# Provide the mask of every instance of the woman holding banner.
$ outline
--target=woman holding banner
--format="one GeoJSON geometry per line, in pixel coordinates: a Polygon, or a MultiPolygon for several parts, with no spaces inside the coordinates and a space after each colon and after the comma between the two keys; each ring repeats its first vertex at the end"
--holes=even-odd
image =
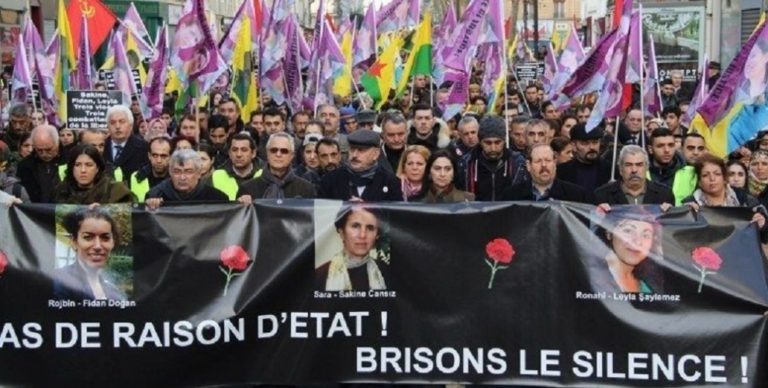
{"type": "Polygon", "coordinates": [[[82,208],[66,215],[62,222],[64,228],[70,236],[70,243],[76,254],[76,262],[61,268],[57,269],[54,275],[54,298],[79,301],[86,299],[95,300],[103,299],[114,300],[126,300],[126,294],[114,285],[109,279],[107,268],[112,250],[119,242],[120,235],[117,224],[110,214],[101,208],[97,207],[92,209],[82,208]]]}
{"type": "Polygon", "coordinates": [[[55,189],[55,203],[88,205],[133,202],[133,195],[123,182],[114,182],[111,176],[106,171],[106,163],[101,153],[92,145],[80,144],[70,152],[63,181],[55,189]]]}

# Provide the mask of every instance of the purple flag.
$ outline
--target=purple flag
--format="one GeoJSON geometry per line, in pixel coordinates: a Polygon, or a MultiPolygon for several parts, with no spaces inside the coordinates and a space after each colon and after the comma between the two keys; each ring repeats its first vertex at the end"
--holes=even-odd
{"type": "Polygon", "coordinates": [[[544,91],[548,95],[554,92],[555,80],[555,76],[558,70],[558,67],[553,48],[551,42],[547,46],[547,50],[545,58],[545,66],[543,75],[541,79],[544,91]]]}
{"type": "Polygon", "coordinates": [[[484,59],[485,65],[485,71],[483,76],[482,89],[483,93],[487,96],[490,96],[494,91],[495,83],[502,74],[504,70],[503,65],[503,51],[499,42],[495,42],[484,44],[488,47],[486,55],[484,59]]]}
{"type": "MultiPolygon", "coordinates": [[[[253,5],[253,2],[249,0],[244,0],[241,4],[223,36],[218,45],[219,51],[225,63],[230,63],[234,50],[235,43],[237,39],[244,14],[246,13],[246,8],[249,4],[253,5]]],[[[255,38],[258,34],[254,34],[250,35],[255,38]]],[[[252,23],[252,26],[256,27],[256,23],[252,23]]]]}
{"type": "Polygon", "coordinates": [[[630,23],[630,29],[629,36],[627,68],[626,81],[628,83],[637,83],[641,82],[642,45],[642,24],[640,18],[641,11],[634,11],[630,23]]]}
{"type": "Polygon", "coordinates": [[[301,70],[301,47],[300,36],[302,32],[297,23],[294,16],[292,16],[287,19],[288,24],[285,31],[288,42],[287,51],[284,57],[283,68],[285,83],[285,88],[287,92],[289,105],[292,111],[296,112],[301,109],[304,94],[301,70]]]}
{"type": "Polygon", "coordinates": [[[466,72],[460,71],[452,72],[446,75],[446,80],[454,81],[452,87],[445,103],[445,106],[442,119],[447,120],[463,111],[468,96],[469,76],[466,72]]]}
{"type": "Polygon", "coordinates": [[[148,58],[152,56],[154,52],[154,48],[148,43],[149,35],[148,31],[141,18],[133,2],[131,2],[126,12],[124,17],[118,27],[118,31],[122,33],[125,38],[129,32],[136,42],[138,48],[144,58],[148,58]]]}
{"type": "Polygon", "coordinates": [[[176,31],[171,44],[170,62],[177,70],[183,82],[190,83],[195,82],[198,86],[197,91],[198,95],[206,94],[222,73],[226,71],[228,67],[221,57],[219,53],[209,25],[206,20],[203,0],[187,0],[181,16],[178,21],[176,31]]]}
{"type": "Polygon", "coordinates": [[[602,87],[605,82],[607,73],[609,68],[609,61],[619,35],[618,30],[613,30],[602,38],[592,50],[588,56],[571,75],[562,88],[562,93],[570,97],[578,96],[598,90],[602,87]]]}
{"type": "Polygon", "coordinates": [[[164,84],[166,77],[167,68],[166,63],[167,62],[166,45],[167,26],[164,24],[158,36],[155,54],[150,63],[149,71],[147,75],[146,83],[142,91],[146,109],[145,107],[144,118],[151,119],[161,116],[163,106],[164,84]]]}
{"type": "Polygon", "coordinates": [[[315,96],[315,109],[318,105],[333,102],[332,83],[333,79],[341,75],[345,63],[345,59],[327,21],[323,20],[319,41],[316,50],[317,62],[310,66],[307,91],[308,95],[315,96]]]}
{"type": "Polygon", "coordinates": [[[479,43],[478,38],[483,29],[486,18],[491,2],[486,0],[472,0],[467,7],[462,17],[458,27],[451,36],[450,41],[439,53],[442,57],[441,64],[446,67],[456,70],[468,72],[471,59],[479,43]]]}
{"type": "Polygon", "coordinates": [[[713,126],[724,117],[737,102],[750,102],[752,98],[766,92],[766,56],[768,56],[768,30],[765,23],[758,27],[712,88],[706,99],[697,110],[708,126],[713,126]]]}
{"type": "Polygon", "coordinates": [[[447,37],[456,27],[457,23],[457,18],[454,4],[450,2],[444,16],[442,23],[441,23],[432,30],[434,30],[433,34],[435,38],[436,44],[441,44],[447,37]]]}
{"type": "Polygon", "coordinates": [[[311,49],[301,29],[298,29],[299,48],[301,57],[301,69],[305,68],[309,66],[312,54],[311,49]]]}
{"type": "Polygon", "coordinates": [[[405,28],[418,26],[420,14],[420,0],[393,0],[384,6],[377,12],[377,22],[376,27],[379,33],[393,32],[405,28]]]}
{"type": "Polygon", "coordinates": [[[32,80],[29,68],[30,68],[27,56],[27,51],[23,39],[18,39],[17,44],[11,86],[11,95],[13,103],[26,103],[28,95],[32,93],[32,80]]]}
{"type": "Polygon", "coordinates": [[[74,82],[75,86],[80,90],[89,90],[93,89],[93,81],[92,66],[90,54],[90,46],[88,36],[88,23],[86,15],[81,15],[81,21],[80,50],[75,71],[74,82]]]}
{"type": "Polygon", "coordinates": [[[684,126],[689,126],[695,115],[698,108],[705,99],[708,93],[708,86],[706,74],[709,64],[708,56],[705,54],[703,65],[700,69],[700,79],[693,95],[687,111],[683,115],[680,121],[684,126]]]}
{"type": "Polygon", "coordinates": [[[655,45],[652,34],[650,37],[650,43],[648,49],[649,50],[647,68],[647,75],[644,82],[644,93],[643,100],[645,115],[652,116],[658,115],[662,109],[658,85],[658,71],[655,53],[655,45]]]}
{"type": "Polygon", "coordinates": [[[627,47],[628,36],[621,36],[617,41],[610,59],[610,65],[606,76],[606,80],[594,108],[592,113],[587,121],[586,128],[588,132],[595,128],[602,121],[604,117],[612,117],[621,115],[622,105],[623,88],[626,77],[627,47]]]}
{"type": "Polygon", "coordinates": [[[581,62],[585,60],[585,55],[583,49],[579,40],[573,24],[571,24],[571,31],[566,42],[565,47],[560,56],[558,66],[558,71],[555,75],[551,92],[547,95],[547,99],[553,101],[554,106],[558,111],[562,111],[570,107],[572,101],[565,95],[560,93],[563,86],[568,80],[571,74],[575,73],[581,62]]]}
{"type": "Polygon", "coordinates": [[[353,43],[353,67],[367,60],[377,52],[377,45],[376,14],[374,2],[371,2],[369,5],[365,15],[353,43]]]}
{"type": "Polygon", "coordinates": [[[137,94],[136,86],[133,77],[132,69],[126,55],[125,49],[122,42],[122,35],[118,33],[113,35],[112,45],[115,53],[115,62],[112,70],[116,89],[122,93],[123,97],[123,104],[130,105],[133,96],[137,94]]]}

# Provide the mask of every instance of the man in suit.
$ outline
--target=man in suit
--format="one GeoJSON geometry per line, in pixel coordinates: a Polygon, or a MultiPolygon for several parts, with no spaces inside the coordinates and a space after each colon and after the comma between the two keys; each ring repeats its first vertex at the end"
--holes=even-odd
{"type": "Polygon", "coordinates": [[[538,201],[559,200],[586,203],[590,202],[589,194],[579,186],[566,182],[556,178],[556,159],[554,151],[547,143],[539,143],[532,146],[527,157],[526,167],[532,179],[527,180],[506,188],[502,196],[502,200],[517,201],[538,201]]]}
{"type": "Polygon", "coordinates": [[[122,170],[124,179],[128,177],[134,172],[140,169],[143,165],[148,163],[148,146],[146,142],[138,136],[132,134],[133,120],[133,115],[128,107],[121,105],[114,105],[107,110],[107,121],[109,137],[105,145],[104,156],[106,161],[114,166],[122,170]]]}
{"type": "Polygon", "coordinates": [[[631,204],[635,205],[648,204],[659,204],[665,212],[676,202],[671,189],[667,186],[647,179],[647,175],[649,162],[647,153],[640,146],[632,145],[626,145],[621,150],[618,163],[621,180],[607,183],[595,190],[595,203],[602,211],[610,211],[610,205],[631,204]]]}

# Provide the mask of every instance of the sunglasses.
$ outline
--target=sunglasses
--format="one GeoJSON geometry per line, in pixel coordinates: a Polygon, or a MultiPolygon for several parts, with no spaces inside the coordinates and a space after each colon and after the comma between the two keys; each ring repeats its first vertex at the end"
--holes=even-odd
{"type": "Polygon", "coordinates": [[[289,149],[285,148],[281,148],[273,147],[274,148],[269,148],[269,152],[272,154],[277,154],[279,153],[283,155],[287,155],[290,154],[291,151],[289,149]]]}

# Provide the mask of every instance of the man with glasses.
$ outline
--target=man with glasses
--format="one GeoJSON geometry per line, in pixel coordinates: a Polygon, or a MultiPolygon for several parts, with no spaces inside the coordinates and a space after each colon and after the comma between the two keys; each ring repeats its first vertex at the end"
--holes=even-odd
{"type": "Polygon", "coordinates": [[[170,156],[170,178],[164,180],[149,191],[145,204],[148,210],[156,210],[166,202],[223,202],[228,200],[227,196],[222,192],[201,182],[202,168],[202,161],[200,155],[192,149],[179,149],[170,156]]]}
{"type": "Polygon", "coordinates": [[[33,146],[33,153],[20,161],[17,167],[17,176],[28,193],[31,202],[40,203],[52,203],[55,186],[60,182],[58,165],[60,161],[58,132],[54,126],[45,124],[37,127],[32,131],[31,137],[33,146]]]}
{"type": "Polygon", "coordinates": [[[318,194],[318,198],[333,199],[347,201],[363,201],[367,202],[384,201],[402,201],[402,194],[400,180],[393,174],[379,164],[378,159],[381,152],[380,143],[380,135],[376,132],[365,130],[361,130],[349,135],[350,152],[348,164],[328,173],[321,179],[318,194]]]}
{"type": "Polygon", "coordinates": [[[295,154],[293,137],[286,133],[282,132],[271,135],[266,143],[267,155],[267,165],[259,175],[242,183],[237,194],[238,201],[244,204],[249,204],[255,199],[263,198],[270,199],[297,198],[315,198],[315,190],[312,183],[296,175],[292,169],[292,165],[295,154]]]}

